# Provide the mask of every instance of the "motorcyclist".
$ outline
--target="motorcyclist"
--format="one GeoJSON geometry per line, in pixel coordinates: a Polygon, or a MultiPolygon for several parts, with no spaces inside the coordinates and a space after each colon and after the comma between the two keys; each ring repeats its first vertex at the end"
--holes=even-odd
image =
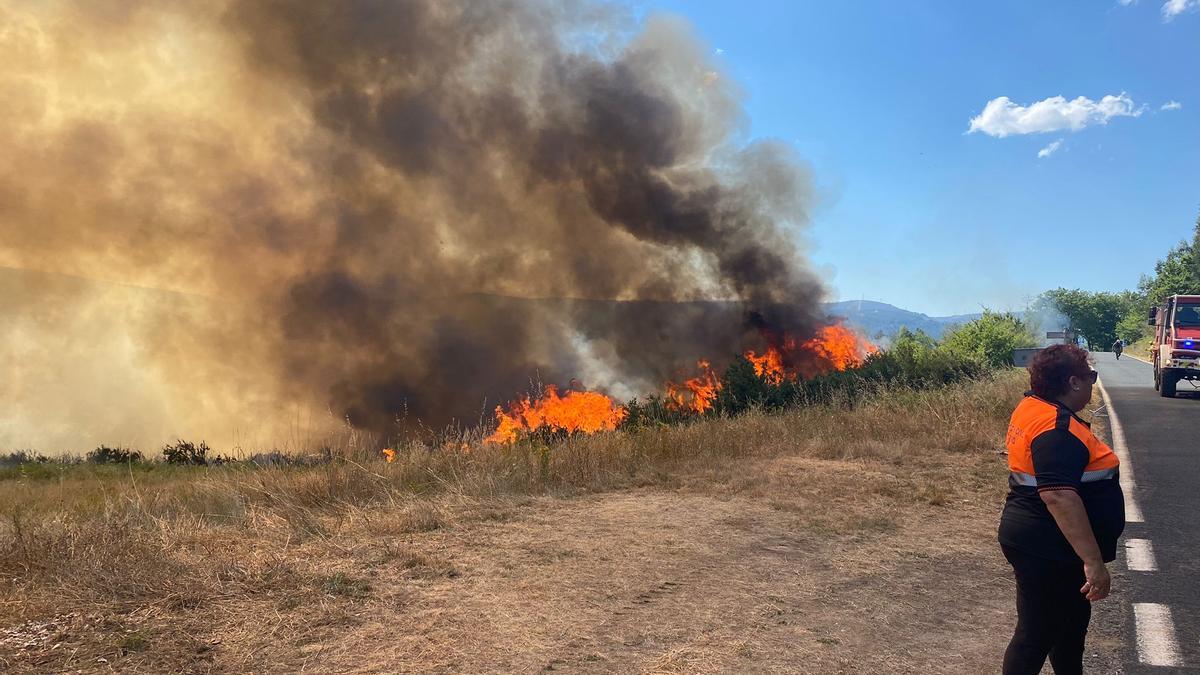
{"type": "Polygon", "coordinates": [[[1112,350],[1115,354],[1117,360],[1119,360],[1123,351],[1124,345],[1122,339],[1118,338],[1112,345],[1112,350]]]}

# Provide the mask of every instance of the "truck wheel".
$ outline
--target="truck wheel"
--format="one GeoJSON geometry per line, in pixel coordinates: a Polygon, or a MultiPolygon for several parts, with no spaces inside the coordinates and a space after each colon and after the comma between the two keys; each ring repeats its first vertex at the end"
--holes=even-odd
{"type": "Polygon", "coordinates": [[[1176,394],[1177,377],[1169,374],[1163,374],[1160,392],[1161,397],[1173,398],[1176,394]]]}

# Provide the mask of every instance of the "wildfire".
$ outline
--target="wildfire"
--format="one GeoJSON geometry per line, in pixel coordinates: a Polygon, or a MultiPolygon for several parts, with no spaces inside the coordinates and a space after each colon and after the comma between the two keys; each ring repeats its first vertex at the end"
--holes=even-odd
{"type": "Polygon", "coordinates": [[[511,404],[507,411],[498,405],[495,412],[497,423],[497,430],[485,439],[485,443],[508,443],[517,439],[520,433],[546,428],[555,431],[593,433],[604,430],[613,430],[627,416],[627,410],[605,395],[597,392],[570,391],[560,396],[555,386],[547,385],[541,397],[534,399],[525,397],[511,404]]]}
{"type": "MultiPolygon", "coordinates": [[[[816,376],[833,371],[842,371],[861,365],[867,356],[877,351],[875,346],[840,323],[823,327],[813,338],[801,342],[794,337],[763,334],[769,343],[767,349],[761,354],[754,350],[747,350],[743,355],[753,366],[756,374],[765,381],[774,385],[816,376]]],[[[675,409],[703,413],[711,409],[722,386],[719,377],[712,371],[709,360],[701,360],[698,365],[701,374],[680,384],[668,381],[666,388],[668,402],[675,409]]]]}
{"type": "Polygon", "coordinates": [[[688,379],[682,384],[667,381],[666,388],[666,396],[670,405],[676,409],[687,410],[700,414],[704,413],[712,408],[717,395],[721,388],[721,383],[718,377],[711,368],[709,361],[705,360],[699,360],[697,366],[701,372],[699,376],[688,379]]]}
{"type": "Polygon", "coordinates": [[[835,324],[823,328],[817,336],[804,343],[806,349],[822,357],[835,370],[842,371],[861,365],[867,356],[877,352],[878,348],[843,325],[835,324]]]}
{"type": "Polygon", "coordinates": [[[381,451],[387,463],[393,463],[396,458],[396,451],[390,448],[386,448],[381,451]]]}
{"type": "MultiPolygon", "coordinates": [[[[788,374],[785,369],[783,361],[783,356],[779,349],[771,345],[766,353],[760,356],[753,350],[747,351],[743,356],[753,364],[757,376],[772,384],[780,384],[788,374]]],[[[796,379],[793,372],[788,379],[796,379]]],[[[794,341],[790,340],[788,344],[794,345],[794,341]]]]}
{"type": "MultiPolygon", "coordinates": [[[[525,397],[507,406],[496,408],[497,429],[484,440],[488,444],[509,443],[518,439],[521,434],[544,428],[556,431],[590,433],[615,429],[628,414],[625,408],[600,392],[570,391],[561,396],[554,385],[547,385],[539,398],[525,397]]],[[[834,371],[842,371],[861,365],[869,355],[879,350],[844,325],[834,324],[823,328],[812,338],[802,341],[790,336],[763,334],[768,346],[762,354],[752,350],[744,352],[744,356],[754,367],[755,373],[766,382],[777,385],[834,371]]],[[[667,405],[674,409],[702,414],[712,410],[723,384],[708,359],[696,362],[699,374],[680,383],[668,381],[665,386],[667,405]]]]}

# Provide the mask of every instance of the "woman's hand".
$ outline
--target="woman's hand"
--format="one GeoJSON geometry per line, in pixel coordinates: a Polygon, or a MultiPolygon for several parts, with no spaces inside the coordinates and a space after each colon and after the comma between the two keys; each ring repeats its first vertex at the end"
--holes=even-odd
{"type": "Polygon", "coordinates": [[[1111,576],[1103,560],[1091,563],[1084,562],[1084,569],[1086,581],[1080,590],[1088,600],[1094,602],[1105,598],[1111,593],[1111,576]]]}

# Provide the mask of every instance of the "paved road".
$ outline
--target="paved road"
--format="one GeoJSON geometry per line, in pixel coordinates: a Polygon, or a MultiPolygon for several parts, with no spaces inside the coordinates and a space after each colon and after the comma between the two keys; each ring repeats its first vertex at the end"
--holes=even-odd
{"type": "Polygon", "coordinates": [[[1127,597],[1134,605],[1134,619],[1129,627],[1128,671],[1133,673],[1200,672],[1200,394],[1187,383],[1180,383],[1178,399],[1163,399],[1154,389],[1151,365],[1125,356],[1117,362],[1111,353],[1095,353],[1096,366],[1124,434],[1134,481],[1132,493],[1144,522],[1131,522],[1126,526],[1124,556],[1131,587],[1127,597]],[[1161,639],[1170,626],[1162,623],[1164,613],[1174,628],[1177,658],[1184,668],[1145,666],[1146,643],[1161,639]]]}

